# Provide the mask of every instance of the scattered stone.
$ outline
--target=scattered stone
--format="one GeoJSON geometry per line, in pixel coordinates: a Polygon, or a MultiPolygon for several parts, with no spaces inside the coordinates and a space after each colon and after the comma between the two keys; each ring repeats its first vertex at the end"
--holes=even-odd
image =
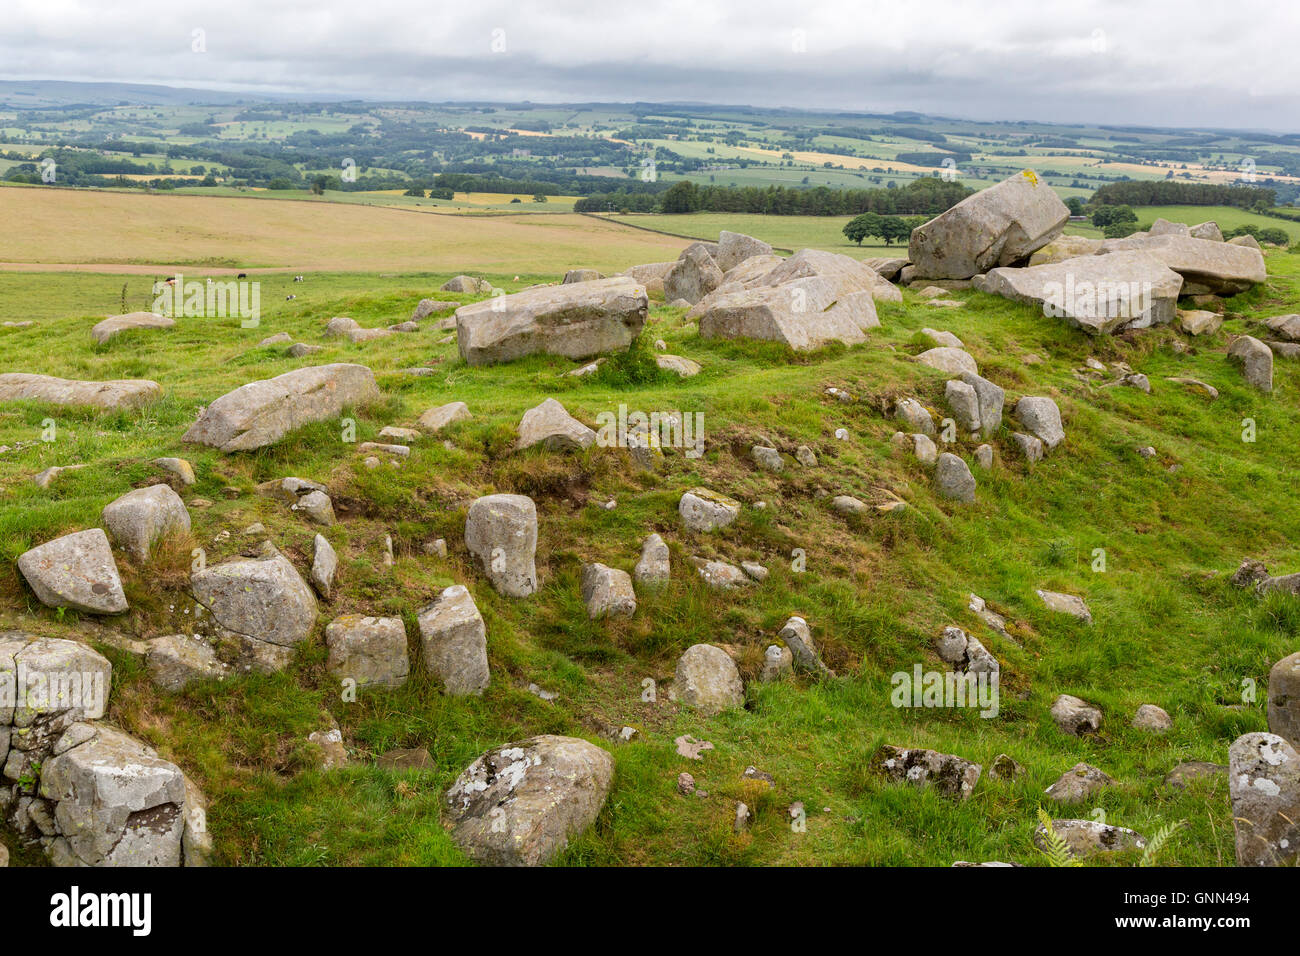
{"type": "Polygon", "coordinates": [[[1089,609],[1083,599],[1073,595],[1043,590],[1035,590],[1037,594],[1050,611],[1069,615],[1090,624],[1093,620],[1089,609]]]}
{"type": "Polygon", "coordinates": [[[188,461],[178,458],[155,458],[152,463],[178,478],[184,486],[195,485],[196,479],[193,467],[188,461]]]}
{"type": "Polygon", "coordinates": [[[915,786],[932,786],[941,796],[964,801],[970,796],[981,774],[982,766],[960,757],[931,750],[902,748],[884,744],[871,758],[869,768],[894,783],[909,783],[915,786]]]}
{"type": "Polygon", "coordinates": [[[800,671],[820,677],[834,677],[833,672],[823,663],[818,646],[812,637],[810,627],[802,617],[792,616],[777,635],[791,652],[793,664],[800,671]]]}
{"type": "Polygon", "coordinates": [[[1266,270],[1263,256],[1259,249],[1177,235],[1149,235],[1106,240],[1095,258],[1106,258],[1112,255],[1130,252],[1144,253],[1156,259],[1184,278],[1181,294],[1187,296],[1203,294],[1234,295],[1266,280],[1266,270]]]}
{"type": "Polygon", "coordinates": [[[1024,775],[1026,769],[1006,753],[997,755],[991,765],[988,772],[991,778],[1009,781],[1014,780],[1024,775]]]}
{"type": "Polygon", "coordinates": [[[158,383],[146,380],[117,380],[97,382],[60,379],[52,376],[12,372],[0,374],[0,402],[17,401],[35,401],[62,406],[87,406],[112,411],[137,409],[161,397],[162,390],[158,383]]]}
{"type": "Polygon", "coordinates": [[[717,267],[725,274],[745,261],[756,256],[771,256],[773,251],[770,244],[743,234],[722,230],[719,235],[718,247],[715,259],[717,267]]]}
{"type": "Polygon", "coordinates": [[[949,374],[956,375],[967,373],[978,375],[978,367],[974,359],[965,351],[961,349],[945,347],[938,347],[927,350],[916,356],[916,360],[920,363],[949,374]]]}
{"type": "Polygon", "coordinates": [[[1065,438],[1060,412],[1055,402],[1048,397],[1022,397],[1015,406],[1015,415],[1028,432],[1038,438],[1047,450],[1055,449],[1065,438]]]}
{"type": "Polygon", "coordinates": [[[51,608],[61,607],[92,614],[116,614],[126,612],[128,606],[107,535],[99,527],[62,536],[25,552],[17,560],[18,569],[38,599],[51,608]]]}
{"type": "Polygon", "coordinates": [[[284,669],[292,659],[294,647],[309,637],[316,620],[317,606],[313,593],[286,557],[278,554],[266,559],[235,559],[205,568],[191,575],[191,590],[196,601],[212,615],[219,638],[234,641],[243,653],[249,666],[263,673],[284,669]]]}
{"type": "Polygon", "coordinates": [[[807,445],[801,445],[796,449],[794,457],[799,464],[805,467],[817,467],[818,461],[815,453],[807,445]]]}
{"type": "Polygon", "coordinates": [[[697,487],[685,493],[680,500],[678,510],[680,518],[687,529],[698,532],[709,532],[728,526],[739,516],[741,509],[740,503],[726,496],[701,487],[697,487]]]}
{"type": "Polygon", "coordinates": [[[705,716],[711,716],[730,708],[739,708],[744,706],[744,687],[737,668],[730,656],[720,648],[707,644],[696,644],[686,650],[678,660],[673,687],[677,697],[684,704],[693,708],[705,716]]]}
{"type": "Polygon", "coordinates": [[[332,364],[298,369],[270,379],[252,382],[223,395],[206,408],[181,439],[186,442],[208,445],[226,452],[255,450],[277,442],[291,431],[309,423],[337,419],[346,408],[378,400],[379,391],[372,372],[364,366],[351,364],[332,364]]]}
{"type": "Polygon", "coordinates": [[[328,495],[318,490],[311,490],[300,498],[292,506],[292,510],[304,513],[311,521],[324,526],[334,525],[336,519],[331,500],[328,495]]]}
{"type": "Polygon", "coordinates": [[[1157,705],[1149,704],[1142,704],[1137,710],[1131,724],[1132,728],[1157,733],[1163,733],[1172,728],[1173,724],[1172,720],[1168,713],[1157,705]]]}
{"type": "Polygon", "coordinates": [[[868,509],[868,504],[854,497],[843,495],[839,495],[832,498],[830,506],[833,511],[845,515],[855,515],[865,513],[868,509]]]}
{"type": "Polygon", "coordinates": [[[434,433],[452,424],[472,417],[465,403],[457,401],[427,410],[420,417],[417,422],[417,427],[425,432],[434,433]]]}
{"type": "Polygon", "coordinates": [[[516,451],[539,445],[551,452],[579,451],[590,447],[596,442],[597,436],[596,432],[570,415],[561,403],[552,398],[548,398],[539,405],[525,412],[519,424],[516,451]]]}
{"type": "Polygon", "coordinates": [[[977,463],[981,469],[987,471],[992,469],[994,462],[994,450],[991,445],[986,444],[982,444],[975,449],[975,458],[977,463]]]}
{"type": "Polygon", "coordinates": [[[729,563],[718,560],[705,561],[699,558],[691,558],[699,574],[710,587],[721,589],[728,589],[749,584],[749,579],[741,569],[729,563]]]}
{"type": "Polygon", "coordinates": [[[581,578],[581,594],[591,620],[595,620],[607,617],[632,617],[636,609],[636,599],[631,576],[626,572],[598,563],[591,563],[583,566],[581,578]]]}
{"type": "Polygon", "coordinates": [[[135,312],[109,317],[99,322],[92,328],[91,333],[97,344],[103,345],[122,332],[137,329],[165,329],[174,327],[175,322],[172,318],[152,312],[135,312]]]}
{"type": "Polygon", "coordinates": [[[910,430],[931,436],[936,435],[936,430],[932,415],[920,402],[912,398],[904,398],[895,403],[894,418],[907,426],[910,430]]]}
{"type": "Polygon", "coordinates": [[[1214,312],[1201,310],[1178,310],[1178,316],[1179,324],[1182,331],[1193,336],[1199,336],[1212,335],[1220,329],[1223,323],[1223,317],[1214,312]]]}
{"type": "Polygon", "coordinates": [[[1228,772],[1228,766],[1202,761],[1191,761],[1177,764],[1164,778],[1164,785],[1176,789],[1185,789],[1191,781],[1216,777],[1222,775],[1225,779],[1228,772]]]}
{"type": "Polygon", "coordinates": [[[677,783],[677,789],[678,793],[684,796],[689,796],[695,792],[696,786],[693,776],[684,771],[678,774],[677,783]]]}
{"type": "Polygon", "coordinates": [[[1268,346],[1254,337],[1243,335],[1234,340],[1228,351],[1229,360],[1242,366],[1245,379],[1251,385],[1263,392],[1271,392],[1273,385],[1273,352],[1268,346]]]}
{"type": "Polygon", "coordinates": [[[680,755],[689,759],[703,760],[703,752],[713,750],[714,746],[711,742],[698,740],[690,735],[682,735],[675,739],[676,752],[680,755]]]}
{"type": "Polygon", "coordinates": [[[1217,389],[1212,386],[1200,381],[1194,379],[1183,377],[1173,377],[1166,379],[1170,382],[1183,385],[1201,392],[1212,399],[1217,399],[1219,394],[1217,389]]]}
{"type": "Polygon", "coordinates": [[[418,618],[425,668],[442,681],[446,693],[456,696],[481,694],[489,685],[490,675],[486,641],[486,625],[468,589],[459,584],[445,589],[434,602],[420,612],[418,618]]]}
{"type": "Polygon", "coordinates": [[[307,738],[308,742],[316,746],[320,751],[319,769],[326,772],[344,767],[348,764],[348,755],[343,740],[341,731],[331,717],[330,726],[324,729],[311,732],[307,738]]]}
{"type": "Polygon", "coordinates": [[[751,448],[751,456],[756,465],[764,469],[773,472],[781,472],[784,467],[784,462],[778,450],[768,446],[756,445],[751,448]]]}
{"type": "MultiPolygon", "coordinates": [[[[964,343],[954,334],[948,331],[935,330],[930,328],[922,328],[920,334],[933,342],[935,346],[959,349],[964,349],[964,343]]],[[[922,296],[928,290],[922,290],[922,296]]],[[[941,293],[945,290],[937,290],[941,293]]]]}
{"type": "Polygon", "coordinates": [[[960,376],[961,382],[973,389],[978,401],[978,415],[982,434],[986,437],[991,436],[1001,425],[1006,393],[1002,388],[976,374],[964,371],[960,376]]]}
{"type": "Polygon", "coordinates": [[[164,537],[174,534],[188,534],[191,527],[190,517],[181,498],[167,485],[159,484],[131,491],[116,499],[104,508],[101,519],[111,541],[126,552],[136,563],[145,563],[153,546],[164,537]]]}
{"type": "Polygon", "coordinates": [[[1115,781],[1108,775],[1096,767],[1080,762],[1075,765],[1045,791],[1048,796],[1060,803],[1067,804],[1078,804],[1090,800],[1104,788],[1114,785],[1115,781]]]}
{"type": "Polygon", "coordinates": [[[744,573],[753,580],[760,583],[766,580],[769,575],[768,569],[762,565],[756,562],[742,562],[741,567],[744,573]]]}
{"type": "Polygon", "coordinates": [[[753,814],[745,803],[739,801],[736,805],[735,816],[733,827],[733,832],[737,834],[747,832],[753,821],[753,814]]]}
{"type": "Polygon", "coordinates": [[[549,863],[560,850],[594,823],[608,795],[614,772],[614,761],[606,751],[586,741],[569,737],[545,735],[503,745],[480,756],[459,776],[446,793],[444,823],[457,845],[477,864],[496,866],[541,866],[549,863]]]}
{"type": "MultiPolygon", "coordinates": [[[[1052,819],[1052,829],[1064,842],[1075,858],[1086,858],[1099,853],[1110,853],[1144,848],[1147,842],[1145,837],[1133,830],[1084,819],[1052,819]]],[[[1035,830],[1033,839],[1036,846],[1043,850],[1048,848],[1045,827],[1040,823],[1035,830]]]]}
{"type": "Polygon", "coordinates": [[[465,545],[497,591],[505,596],[519,598],[530,596],[538,588],[535,562],[538,528],[536,507],[531,498],[521,495],[497,494],[477,498],[469,508],[465,531],[465,545]]]}
{"type": "Polygon", "coordinates": [[[53,483],[56,478],[63,473],[68,471],[79,470],[87,466],[83,464],[78,465],[62,466],[54,466],[46,469],[33,477],[33,483],[38,487],[42,489],[48,489],[53,483]]]}
{"type": "Polygon", "coordinates": [[[936,486],[941,496],[947,499],[964,503],[971,503],[975,501],[976,482],[965,461],[958,456],[945,452],[938,456],[936,467],[936,486]]]}
{"type": "Polygon", "coordinates": [[[150,641],[146,661],[153,683],[165,691],[178,692],[195,680],[222,680],[230,670],[217,658],[214,647],[193,635],[177,634],[156,638],[150,641]]]}
{"type": "Polygon", "coordinates": [[[1284,739],[1294,748],[1300,748],[1300,651],[1278,661],[1270,671],[1268,687],[1267,717],[1269,731],[1284,739]]]}
{"type": "Polygon", "coordinates": [[[1051,709],[1051,715],[1054,721],[1063,732],[1075,736],[1082,736],[1099,733],[1102,716],[1101,711],[1095,707],[1074,696],[1062,694],[1054,702],[1051,709]]]}
{"type": "Polygon", "coordinates": [[[375,617],[347,614],[336,619],[325,628],[325,640],[328,650],[327,669],[336,679],[353,681],[358,689],[374,686],[399,687],[406,682],[409,670],[405,627],[400,617],[375,617]]]}
{"type": "Polygon", "coordinates": [[[958,428],[968,433],[978,433],[981,428],[978,397],[971,386],[959,380],[948,380],[945,387],[945,398],[952,412],[952,416],[958,428]]]}
{"type": "Polygon", "coordinates": [[[790,675],[793,670],[793,655],[790,649],[774,644],[768,646],[765,651],[764,661],[759,680],[764,683],[769,683],[781,680],[790,675]]]}
{"type": "Polygon", "coordinates": [[[324,335],[329,338],[347,337],[351,333],[361,328],[357,322],[349,317],[334,317],[325,325],[324,335]]]}

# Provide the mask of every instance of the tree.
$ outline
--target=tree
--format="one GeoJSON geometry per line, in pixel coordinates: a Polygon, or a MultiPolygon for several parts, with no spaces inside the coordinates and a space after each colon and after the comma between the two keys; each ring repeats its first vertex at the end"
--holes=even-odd
{"type": "Polygon", "coordinates": [[[663,194],[662,209],[664,213],[687,213],[697,211],[700,205],[700,199],[696,185],[688,180],[683,180],[676,183],[663,194]]]}
{"type": "Polygon", "coordinates": [[[1079,216],[1084,214],[1084,205],[1081,197],[1073,196],[1065,200],[1065,204],[1069,210],[1071,216],[1079,216]]]}
{"type": "Polygon", "coordinates": [[[860,246],[865,238],[869,236],[877,236],[881,234],[881,216],[873,212],[868,212],[855,217],[843,227],[843,234],[850,240],[860,246]]]}
{"type": "Polygon", "coordinates": [[[1114,224],[1137,223],[1138,217],[1130,206],[1124,205],[1116,205],[1114,206],[1102,206],[1094,210],[1091,219],[1093,225],[1103,228],[1114,224]]]}
{"type": "Polygon", "coordinates": [[[544,194],[538,193],[533,196],[533,203],[548,203],[548,197],[544,194]]]}
{"type": "Polygon", "coordinates": [[[424,198],[426,194],[425,190],[418,186],[413,186],[404,191],[404,195],[419,198],[424,198]]]}

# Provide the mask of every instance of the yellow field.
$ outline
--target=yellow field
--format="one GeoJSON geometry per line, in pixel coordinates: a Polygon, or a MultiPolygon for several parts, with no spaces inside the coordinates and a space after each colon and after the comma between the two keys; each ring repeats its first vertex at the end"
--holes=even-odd
{"type": "Polygon", "coordinates": [[[632,263],[674,259],[688,241],[573,214],[478,217],[429,214],[382,206],[323,202],[123,193],[62,188],[0,187],[0,221],[23,225],[0,234],[0,268],[14,268],[14,264],[62,264],[261,267],[327,271],[395,270],[517,272],[525,262],[533,273],[559,273],[578,265],[612,273],[632,263]]]}

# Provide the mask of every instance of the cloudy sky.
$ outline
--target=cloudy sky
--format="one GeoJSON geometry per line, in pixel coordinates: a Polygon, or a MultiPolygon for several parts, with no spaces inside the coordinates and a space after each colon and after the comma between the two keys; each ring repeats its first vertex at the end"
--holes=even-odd
{"type": "Polygon", "coordinates": [[[313,95],[433,100],[684,101],[888,112],[907,109],[969,118],[1248,127],[1300,132],[1299,6],[1293,0],[1253,5],[1207,0],[805,0],[477,0],[455,3],[408,0],[111,0],[5,0],[0,15],[0,79],[110,81],[313,95]]]}

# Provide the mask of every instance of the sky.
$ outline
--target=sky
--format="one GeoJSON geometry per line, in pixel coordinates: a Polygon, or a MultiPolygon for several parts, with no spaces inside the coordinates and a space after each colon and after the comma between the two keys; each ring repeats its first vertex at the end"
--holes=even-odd
{"type": "Polygon", "coordinates": [[[623,102],[692,102],[879,112],[906,110],[971,119],[1248,128],[1300,133],[1299,4],[1292,0],[1255,5],[1208,0],[832,0],[603,0],[475,0],[460,3],[383,0],[222,0],[218,3],[151,0],[5,0],[0,15],[0,79],[128,82],[318,97],[444,101],[623,102]]]}

